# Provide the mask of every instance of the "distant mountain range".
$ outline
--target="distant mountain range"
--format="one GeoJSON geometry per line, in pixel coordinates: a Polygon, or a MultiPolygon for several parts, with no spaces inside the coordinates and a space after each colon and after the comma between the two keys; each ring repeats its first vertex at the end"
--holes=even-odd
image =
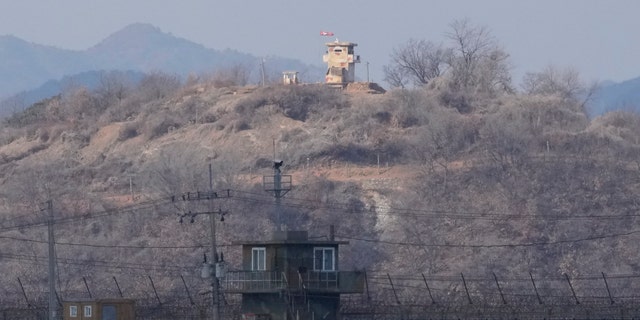
{"type": "MultiPolygon", "coordinates": [[[[64,82],[72,79],[79,84],[82,79],[94,78],[95,74],[90,77],[91,72],[103,70],[118,70],[136,72],[160,71],[185,76],[191,73],[200,74],[239,64],[246,66],[252,73],[252,81],[257,82],[260,77],[260,57],[228,49],[224,50],[211,49],[185,39],[176,37],[148,24],[132,24],[111,35],[96,45],[84,51],[67,50],[28,42],[13,36],[0,36],[0,100],[22,93],[20,97],[24,102],[29,103],[42,99],[44,95],[54,93],[53,88],[62,86],[64,82]]],[[[269,77],[279,77],[282,70],[298,70],[304,80],[309,82],[322,81],[325,69],[322,65],[309,65],[297,60],[280,57],[268,57],[268,62],[265,68],[269,77]]]]}
{"type": "MultiPolygon", "coordinates": [[[[200,74],[239,64],[247,67],[251,72],[251,82],[257,83],[261,77],[260,64],[261,57],[228,49],[224,50],[211,49],[185,39],[174,36],[148,24],[132,24],[116,32],[91,48],[81,51],[68,50],[31,43],[13,36],[0,36],[0,117],[43,99],[57,94],[70,84],[95,87],[104,71],[121,70],[135,82],[144,72],[160,71],[176,74],[184,77],[191,73],[200,74]]],[[[619,83],[605,82],[591,102],[589,108],[590,116],[596,116],[609,111],[622,109],[640,111],[640,77],[619,83]]],[[[318,82],[323,80],[325,67],[320,64],[310,65],[297,60],[270,56],[265,68],[267,76],[272,79],[279,79],[281,70],[296,70],[300,72],[302,80],[308,82],[318,82]]]]}
{"type": "Polygon", "coordinates": [[[640,77],[618,83],[607,82],[602,84],[602,86],[594,97],[589,109],[591,115],[594,116],[600,115],[607,112],[617,110],[623,110],[640,112],[640,77]]]}

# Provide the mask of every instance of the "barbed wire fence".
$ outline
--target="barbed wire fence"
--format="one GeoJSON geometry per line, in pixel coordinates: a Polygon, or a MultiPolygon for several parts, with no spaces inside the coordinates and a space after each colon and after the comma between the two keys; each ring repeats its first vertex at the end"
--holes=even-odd
{"type": "MultiPolygon", "coordinates": [[[[630,319],[640,317],[640,275],[629,274],[576,276],[527,274],[515,277],[502,277],[498,275],[424,275],[420,273],[409,275],[395,275],[379,272],[368,272],[363,293],[342,295],[340,312],[344,320],[370,319],[374,320],[453,319],[483,318],[498,319],[630,319]]],[[[195,276],[156,275],[152,276],[137,276],[119,275],[116,281],[103,281],[107,278],[77,278],[78,286],[57,292],[59,306],[64,301],[123,298],[135,300],[136,319],[208,319],[211,315],[211,293],[208,284],[195,276]],[[156,287],[151,285],[152,280],[156,283],[156,287]]],[[[47,307],[47,293],[44,284],[34,281],[16,280],[14,285],[4,290],[0,306],[0,319],[42,319],[46,317],[47,307]]],[[[224,319],[241,319],[241,294],[226,294],[223,309],[224,319]]]]}
{"type": "Polygon", "coordinates": [[[630,319],[640,316],[640,297],[637,293],[640,286],[640,275],[607,275],[603,273],[600,275],[572,277],[567,275],[555,276],[529,274],[522,277],[503,277],[493,274],[489,276],[467,276],[463,274],[446,276],[426,276],[422,274],[408,275],[370,274],[367,280],[367,287],[362,299],[351,299],[343,302],[342,309],[343,319],[458,319],[479,318],[502,319],[586,319],[590,318],[605,319],[630,319]]]}

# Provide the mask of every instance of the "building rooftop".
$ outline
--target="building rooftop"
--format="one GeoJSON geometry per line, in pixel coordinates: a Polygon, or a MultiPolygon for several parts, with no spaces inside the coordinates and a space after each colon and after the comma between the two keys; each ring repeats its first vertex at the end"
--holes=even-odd
{"type": "Polygon", "coordinates": [[[315,239],[309,239],[307,231],[275,231],[272,236],[272,239],[268,240],[235,241],[234,240],[233,244],[238,245],[260,245],[283,244],[292,244],[315,245],[335,245],[348,244],[348,241],[322,240],[317,238],[315,239]]]}
{"type": "Polygon", "coordinates": [[[347,42],[342,42],[337,41],[333,42],[330,42],[326,43],[326,46],[332,47],[337,46],[357,46],[357,43],[347,42]]]}

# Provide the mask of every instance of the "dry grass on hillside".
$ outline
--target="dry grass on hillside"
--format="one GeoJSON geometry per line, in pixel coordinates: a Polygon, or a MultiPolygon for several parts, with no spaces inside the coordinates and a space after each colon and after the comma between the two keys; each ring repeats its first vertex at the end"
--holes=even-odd
{"type": "MultiPolygon", "coordinates": [[[[274,225],[273,200],[262,188],[262,175],[270,175],[275,141],[277,157],[285,160],[284,172],[294,176],[294,189],[284,198],[285,215],[291,228],[306,228],[314,235],[326,235],[329,223],[338,225],[338,235],[351,241],[341,261],[343,267],[443,274],[501,272],[521,275],[529,270],[576,275],[602,272],[638,272],[636,248],[628,242],[636,208],[639,143],[638,114],[610,114],[590,122],[576,102],[552,96],[507,95],[481,100],[465,114],[445,104],[438,89],[395,90],[375,95],[353,94],[319,86],[291,86],[214,88],[201,83],[158,96],[131,91],[127,98],[107,104],[92,103],[92,96],[76,95],[88,109],[77,113],[78,101],[68,97],[53,98],[5,121],[0,149],[4,226],[42,220],[36,205],[53,198],[58,215],[73,217],[106,210],[115,214],[60,226],[59,241],[140,246],[127,252],[116,249],[93,250],[82,246],[64,248],[63,254],[89,260],[198,265],[204,249],[197,246],[206,243],[206,230],[200,221],[191,227],[177,224],[179,212],[205,209],[199,204],[156,203],[144,208],[143,203],[209,187],[207,164],[212,163],[215,189],[232,189],[239,196],[216,204],[230,212],[221,230],[221,243],[267,236],[274,225]],[[144,248],[171,244],[196,246],[183,252],[144,248]],[[125,204],[135,204],[132,211],[120,211],[125,204]],[[595,216],[613,216],[617,219],[602,219],[595,216]]],[[[63,270],[61,277],[68,279],[87,273],[96,276],[104,271],[89,264],[63,270]]],[[[3,267],[7,278],[34,271],[41,266],[11,262],[3,267]]],[[[29,251],[43,256],[43,247],[8,241],[2,244],[3,252],[29,251]]],[[[17,228],[11,235],[38,238],[40,229],[17,228]]],[[[239,258],[230,247],[229,261],[236,267],[239,258]]]]}

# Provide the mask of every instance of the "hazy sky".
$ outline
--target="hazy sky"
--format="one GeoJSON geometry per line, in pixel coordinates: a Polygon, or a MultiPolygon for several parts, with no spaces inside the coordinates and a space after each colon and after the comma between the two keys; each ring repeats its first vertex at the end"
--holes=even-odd
{"type": "MultiPolygon", "coordinates": [[[[456,19],[469,18],[473,23],[487,26],[510,55],[516,82],[527,72],[540,70],[549,64],[576,67],[587,80],[608,80],[621,81],[640,76],[640,1],[636,0],[424,0],[389,1],[373,0],[226,0],[0,0],[0,34],[11,34],[29,41],[69,49],[86,49],[126,25],[137,22],[151,23],[164,31],[216,49],[230,48],[260,56],[275,55],[299,59],[309,63],[321,64],[325,42],[334,38],[324,38],[319,35],[320,30],[333,31],[340,40],[358,42],[357,52],[363,61],[369,61],[372,80],[382,82],[382,66],[388,63],[393,48],[411,38],[443,42],[449,24],[456,19]]],[[[365,63],[356,70],[359,77],[366,78],[365,63]]]]}

